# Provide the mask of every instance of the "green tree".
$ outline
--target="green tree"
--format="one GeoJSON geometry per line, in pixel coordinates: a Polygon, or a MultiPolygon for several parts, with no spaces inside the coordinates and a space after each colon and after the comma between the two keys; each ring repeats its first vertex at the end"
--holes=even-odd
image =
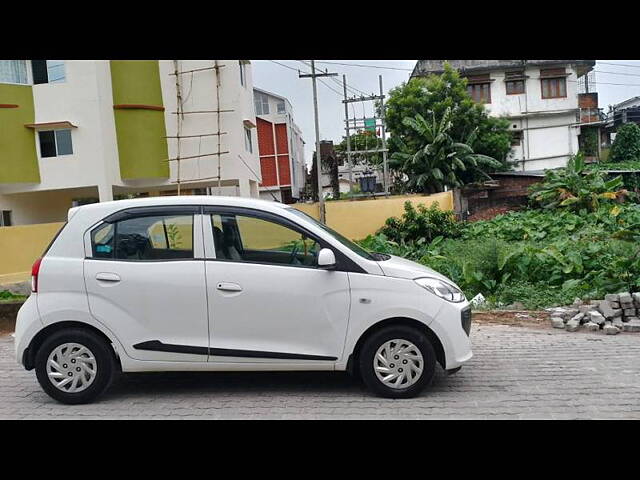
{"type": "Polygon", "coordinates": [[[640,127],[634,123],[628,123],[621,126],[617,131],[615,139],[613,143],[608,161],[613,162],[640,161],[640,127]]]}
{"type": "Polygon", "coordinates": [[[463,174],[470,178],[489,177],[484,170],[498,168],[501,163],[488,156],[475,153],[471,147],[477,134],[477,128],[471,131],[464,142],[456,141],[452,135],[453,124],[452,120],[452,110],[449,106],[443,113],[439,120],[435,113],[431,113],[429,122],[420,113],[413,117],[405,117],[402,124],[415,133],[409,136],[413,143],[411,147],[399,140],[400,150],[395,152],[391,155],[390,164],[391,168],[402,173],[408,177],[407,185],[410,190],[428,193],[441,192],[445,186],[452,188],[462,186],[465,182],[463,174]]]}
{"type": "MultiPolygon", "coordinates": [[[[511,134],[508,129],[510,123],[506,118],[490,117],[483,105],[473,101],[467,90],[467,80],[461,77],[457,71],[445,63],[443,74],[425,77],[413,78],[390,91],[388,100],[385,107],[387,129],[390,133],[389,148],[392,153],[400,151],[402,143],[411,151],[417,151],[423,140],[414,129],[404,123],[405,116],[413,118],[418,114],[429,119],[433,113],[437,119],[441,119],[447,109],[451,111],[451,123],[450,136],[457,142],[466,142],[474,131],[473,141],[469,146],[475,152],[495,159],[499,162],[493,169],[498,171],[511,169],[508,159],[511,149],[511,134]]],[[[466,181],[470,181],[466,174],[462,176],[466,181]]]]}

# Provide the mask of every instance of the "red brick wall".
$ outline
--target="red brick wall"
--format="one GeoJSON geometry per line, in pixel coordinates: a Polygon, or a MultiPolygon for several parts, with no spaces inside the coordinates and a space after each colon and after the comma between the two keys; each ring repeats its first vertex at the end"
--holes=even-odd
{"type": "Polygon", "coordinates": [[[579,108],[598,108],[598,92],[592,92],[590,93],[584,93],[578,95],[579,104],[579,108]]]}
{"type": "Polygon", "coordinates": [[[275,160],[275,156],[271,156],[267,157],[260,158],[260,162],[262,177],[262,181],[261,186],[274,186],[278,184],[276,171],[275,160]]]}
{"type": "Polygon", "coordinates": [[[492,177],[500,182],[499,187],[490,189],[479,189],[467,188],[463,189],[463,196],[468,200],[468,210],[470,215],[489,209],[504,207],[517,207],[526,205],[528,201],[529,186],[535,183],[542,181],[544,177],[508,176],[497,175],[492,177]]]}
{"type": "Polygon", "coordinates": [[[278,155],[278,164],[280,179],[280,185],[291,185],[291,177],[289,165],[289,155],[278,155]]]}
{"type": "Polygon", "coordinates": [[[259,155],[274,155],[274,147],[273,136],[272,123],[259,118],[257,118],[257,131],[258,137],[259,155]]]}
{"type": "Polygon", "coordinates": [[[275,124],[277,148],[278,154],[288,153],[288,144],[287,131],[286,124],[282,123],[283,124],[275,124]]]}

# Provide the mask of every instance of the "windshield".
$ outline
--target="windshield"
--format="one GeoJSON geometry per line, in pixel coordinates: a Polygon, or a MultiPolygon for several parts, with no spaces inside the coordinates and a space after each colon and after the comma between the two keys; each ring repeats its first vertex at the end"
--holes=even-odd
{"type": "Polygon", "coordinates": [[[316,226],[327,232],[342,244],[360,256],[366,259],[375,261],[375,258],[367,251],[352,241],[348,239],[329,227],[319,222],[309,215],[294,208],[290,208],[288,211],[306,219],[311,222],[316,226]]]}

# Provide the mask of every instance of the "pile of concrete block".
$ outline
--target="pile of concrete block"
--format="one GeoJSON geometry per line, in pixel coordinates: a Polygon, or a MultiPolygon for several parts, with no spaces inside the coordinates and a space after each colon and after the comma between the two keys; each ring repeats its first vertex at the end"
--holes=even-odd
{"type": "Polygon", "coordinates": [[[601,330],[606,334],[616,334],[621,331],[634,332],[640,332],[640,292],[632,293],[624,292],[617,294],[607,294],[603,300],[592,300],[586,303],[577,298],[572,305],[565,307],[558,307],[547,309],[550,314],[551,323],[554,328],[562,328],[571,332],[583,328],[594,331],[601,330]]]}

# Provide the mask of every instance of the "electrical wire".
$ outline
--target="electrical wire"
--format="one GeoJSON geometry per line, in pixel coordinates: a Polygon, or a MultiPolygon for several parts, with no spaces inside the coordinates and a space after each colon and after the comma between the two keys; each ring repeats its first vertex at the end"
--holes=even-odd
{"type": "Polygon", "coordinates": [[[382,69],[390,70],[405,71],[413,71],[413,69],[409,68],[394,67],[377,65],[356,64],[350,63],[345,63],[326,61],[318,61],[317,63],[333,65],[340,65],[345,66],[365,68],[382,69]]]}
{"type": "MultiPolygon", "coordinates": [[[[351,85],[347,84],[346,87],[349,92],[355,96],[362,95],[368,95],[367,93],[359,89],[354,86],[349,86],[351,85]]],[[[340,88],[344,88],[343,82],[342,82],[334,77],[328,77],[330,80],[337,84],[340,88]]],[[[301,63],[309,67],[311,67],[311,65],[307,62],[303,60],[297,60],[301,63]]],[[[322,62],[317,62],[320,63],[324,63],[322,62]]]]}
{"type": "Polygon", "coordinates": [[[640,64],[627,64],[608,62],[604,61],[596,60],[596,65],[598,64],[602,64],[609,65],[625,67],[640,68],[640,64]]]}

